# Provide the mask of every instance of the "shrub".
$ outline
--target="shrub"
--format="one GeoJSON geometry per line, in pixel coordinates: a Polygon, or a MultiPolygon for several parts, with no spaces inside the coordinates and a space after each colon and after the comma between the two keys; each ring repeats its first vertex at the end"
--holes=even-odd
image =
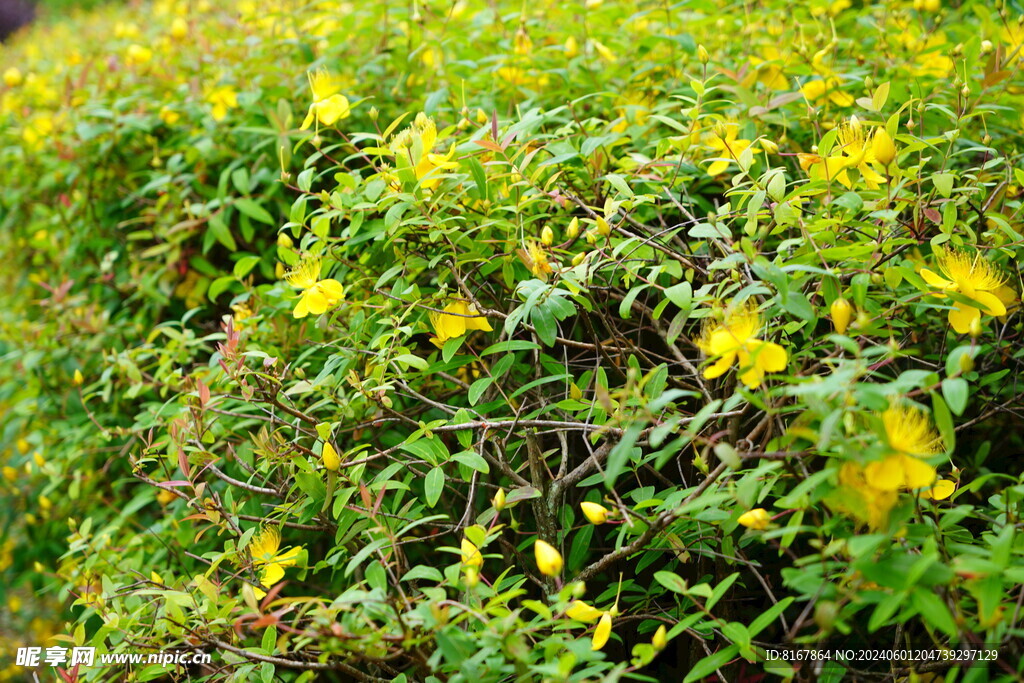
{"type": "MultiPolygon", "coordinates": [[[[210,666],[130,666],[134,680],[188,676],[203,680],[743,680],[757,676],[913,678],[943,672],[975,680],[1019,677],[1022,588],[1020,366],[1020,51],[1024,40],[1017,9],[980,2],[787,3],[415,2],[405,6],[345,3],[193,3],[159,0],[149,7],[106,7],[30,32],[0,54],[2,134],[0,359],[5,532],[2,561],[9,645],[95,646],[100,652],[214,651],[210,666]],[[781,661],[769,653],[785,647],[939,651],[964,645],[1000,653],[995,661],[781,661]]],[[[67,670],[68,680],[105,680],[121,673],[98,666],[67,670]]]]}

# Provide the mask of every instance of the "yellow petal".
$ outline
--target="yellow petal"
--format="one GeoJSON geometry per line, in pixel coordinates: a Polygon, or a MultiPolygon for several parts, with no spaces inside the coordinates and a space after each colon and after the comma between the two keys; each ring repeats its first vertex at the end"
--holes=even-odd
{"type": "Polygon", "coordinates": [[[595,630],[592,641],[592,650],[597,651],[604,647],[610,637],[612,628],[612,616],[606,611],[601,617],[599,622],[595,630]]]}
{"type": "Polygon", "coordinates": [[[754,361],[760,369],[766,372],[779,372],[786,369],[788,357],[784,348],[779,345],[772,342],[767,342],[759,340],[752,340],[749,344],[754,361]]]}
{"type": "Polygon", "coordinates": [[[706,379],[714,379],[724,374],[732,366],[736,356],[735,351],[724,355],[716,362],[704,369],[703,376],[706,379]]]}
{"type": "Polygon", "coordinates": [[[602,617],[603,612],[581,601],[575,600],[567,610],[566,615],[575,620],[587,623],[591,623],[602,617]]]}
{"type": "Polygon", "coordinates": [[[303,318],[307,316],[309,312],[308,303],[304,295],[301,294],[293,312],[293,316],[296,318],[303,318]]]}
{"type": "Polygon", "coordinates": [[[720,159],[713,162],[707,169],[707,174],[713,177],[721,174],[726,171],[730,163],[729,160],[720,159]]]}
{"type": "Polygon", "coordinates": [[[274,585],[284,577],[285,573],[284,569],[280,564],[274,563],[270,563],[263,568],[260,574],[260,581],[263,586],[270,587],[274,585]]]}
{"type": "Polygon", "coordinates": [[[975,291],[970,297],[984,306],[984,312],[989,315],[998,316],[1006,315],[1007,310],[1004,304],[995,294],[985,291],[975,291]]]}
{"type": "Polygon", "coordinates": [[[317,104],[317,116],[321,123],[328,126],[332,125],[339,119],[345,118],[349,115],[350,109],[348,99],[339,94],[336,94],[317,104]]]}
{"type": "Polygon", "coordinates": [[[940,480],[928,490],[923,491],[920,496],[934,500],[944,500],[953,494],[956,488],[955,482],[948,480],[940,480]]]}
{"type": "Polygon", "coordinates": [[[951,325],[958,334],[967,334],[970,330],[972,322],[980,318],[980,310],[957,302],[954,309],[949,312],[948,318],[951,325]]]}
{"type": "Polygon", "coordinates": [[[921,459],[909,456],[901,456],[906,486],[912,489],[916,489],[925,487],[929,487],[935,482],[936,476],[936,469],[921,459]]]}
{"type": "Polygon", "coordinates": [[[344,288],[336,279],[327,279],[319,282],[318,285],[321,293],[329,299],[331,306],[335,305],[338,301],[342,299],[344,295],[344,288]]]}
{"type": "Polygon", "coordinates": [[[303,292],[302,299],[304,301],[309,312],[315,315],[319,315],[325,312],[329,308],[331,303],[329,299],[321,290],[318,286],[314,287],[303,292]]]}
{"type": "Polygon", "coordinates": [[[927,268],[920,269],[920,274],[927,283],[942,290],[950,288],[954,286],[952,282],[943,278],[927,268]]]}
{"type": "Polygon", "coordinates": [[[308,129],[312,125],[316,108],[316,104],[312,104],[309,108],[308,112],[300,128],[302,130],[308,129]]]}
{"type": "Polygon", "coordinates": [[[900,456],[890,456],[881,461],[869,463],[864,470],[865,478],[869,486],[884,492],[897,491],[905,485],[905,475],[900,456]]]}
{"type": "Polygon", "coordinates": [[[563,566],[563,559],[559,551],[543,540],[537,540],[535,543],[535,557],[538,568],[541,573],[550,577],[555,577],[561,573],[563,566]]]}

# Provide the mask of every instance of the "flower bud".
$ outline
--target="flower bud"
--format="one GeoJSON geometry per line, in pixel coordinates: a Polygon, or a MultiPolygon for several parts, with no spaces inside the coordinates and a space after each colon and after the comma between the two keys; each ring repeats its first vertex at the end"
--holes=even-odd
{"type": "Polygon", "coordinates": [[[330,442],[325,441],[322,450],[321,458],[326,469],[333,471],[337,471],[340,467],[341,461],[338,454],[330,442]]]}
{"type": "Polygon", "coordinates": [[[73,382],[75,386],[81,386],[84,382],[84,378],[82,373],[79,369],[75,369],[73,376],[73,382]]]}
{"type": "Polygon", "coordinates": [[[848,301],[843,297],[839,297],[830,305],[830,311],[832,322],[837,333],[841,334],[845,334],[852,316],[852,307],[848,301]]]}
{"type": "Polygon", "coordinates": [[[710,56],[706,48],[702,44],[697,46],[697,55],[698,59],[701,63],[706,65],[710,60],[710,56]]]}
{"type": "Polygon", "coordinates": [[[652,645],[654,649],[659,651],[665,648],[667,644],[667,631],[665,625],[661,624],[657,629],[652,639],[652,645]]]}
{"type": "Polygon", "coordinates": [[[21,71],[17,68],[12,66],[5,70],[3,74],[3,81],[8,88],[15,88],[22,84],[23,78],[21,71]]]}
{"type": "Polygon", "coordinates": [[[983,328],[981,322],[980,315],[971,320],[968,331],[972,338],[976,338],[980,336],[983,332],[983,328]]]}
{"type": "Polygon", "coordinates": [[[585,259],[587,255],[585,252],[580,252],[573,257],[572,262],[572,266],[577,266],[581,264],[585,259]]]}
{"type": "Polygon", "coordinates": [[[550,577],[558,576],[561,572],[564,565],[564,561],[559,551],[545,541],[538,539],[535,543],[535,558],[539,571],[544,575],[550,577]]]}
{"type": "Polygon", "coordinates": [[[506,504],[506,495],[503,488],[499,488],[497,492],[492,500],[492,504],[495,510],[499,512],[505,508],[506,504]]]}
{"type": "Polygon", "coordinates": [[[482,567],[483,563],[483,557],[476,545],[471,542],[467,538],[463,538],[461,542],[462,564],[467,567],[476,568],[482,567]]]}
{"type": "Polygon", "coordinates": [[[974,368],[974,360],[970,353],[965,352],[960,355],[958,362],[961,373],[964,374],[971,372],[974,368]]]}
{"type": "Polygon", "coordinates": [[[611,229],[609,225],[605,219],[601,217],[597,217],[596,220],[597,230],[600,235],[606,237],[611,234],[611,229]]]}
{"type": "Polygon", "coordinates": [[[292,239],[287,233],[282,232],[278,234],[277,241],[277,246],[284,248],[291,248],[295,245],[292,239]]]}
{"type": "Polygon", "coordinates": [[[541,243],[545,246],[549,247],[553,244],[554,238],[554,234],[550,226],[545,226],[542,231],[541,236],[541,243]]]}
{"type": "Polygon", "coordinates": [[[609,513],[607,509],[597,503],[589,502],[583,502],[579,505],[584,515],[591,524],[596,525],[604,524],[607,520],[609,513]]]}
{"type": "Polygon", "coordinates": [[[568,226],[566,230],[566,234],[567,238],[571,240],[576,238],[579,233],[579,222],[577,217],[573,217],[568,226]]]}
{"type": "Polygon", "coordinates": [[[872,151],[877,161],[887,167],[893,161],[896,156],[897,151],[894,142],[884,127],[878,127],[872,139],[872,151]]]}
{"type": "Polygon", "coordinates": [[[774,141],[766,139],[761,139],[760,142],[761,146],[767,153],[772,154],[778,154],[779,148],[777,144],[774,141]]]}

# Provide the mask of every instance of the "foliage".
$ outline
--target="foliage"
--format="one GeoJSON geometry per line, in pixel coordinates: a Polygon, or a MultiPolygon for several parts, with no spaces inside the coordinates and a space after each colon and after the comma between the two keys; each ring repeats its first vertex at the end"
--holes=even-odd
{"type": "MultiPolygon", "coordinates": [[[[211,668],[135,667],[134,680],[189,676],[197,680],[739,680],[748,675],[901,678],[940,671],[949,680],[1016,680],[1021,674],[1022,535],[1021,408],[1021,69],[1021,8],[984,1],[760,2],[441,2],[381,3],[157,0],[152,6],[108,6],[30,31],[0,53],[0,168],[0,384],[5,645],[94,645],[102,652],[215,651],[211,668]],[[964,644],[999,648],[998,662],[774,662],[766,650],[792,645],[934,650],[964,644]]],[[[82,667],[66,680],[120,680],[117,668],[82,667]]]]}

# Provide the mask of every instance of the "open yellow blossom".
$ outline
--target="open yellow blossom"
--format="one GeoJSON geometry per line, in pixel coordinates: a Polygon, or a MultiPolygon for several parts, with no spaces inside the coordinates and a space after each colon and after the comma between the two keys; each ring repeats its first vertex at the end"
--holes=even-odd
{"type": "Polygon", "coordinates": [[[286,274],[284,278],[289,285],[302,290],[293,312],[294,318],[303,318],[309,314],[320,315],[336,305],[344,296],[343,286],[335,279],[319,280],[321,265],[320,259],[315,257],[305,257],[297,268],[286,274]]]}
{"type": "Polygon", "coordinates": [[[485,317],[479,314],[476,309],[463,300],[450,303],[443,309],[443,313],[430,311],[430,320],[436,334],[429,340],[439,348],[443,348],[448,340],[460,337],[472,330],[492,331],[493,329],[485,317]]]}
{"type": "Polygon", "coordinates": [[[207,102],[212,105],[212,116],[214,120],[219,122],[225,118],[229,110],[238,107],[237,92],[230,86],[218,86],[210,90],[206,97],[207,102]]]}
{"type": "Polygon", "coordinates": [[[421,111],[415,119],[412,125],[397,134],[389,144],[389,149],[396,157],[396,172],[411,169],[423,188],[427,190],[434,190],[442,180],[441,174],[447,170],[458,168],[459,163],[453,159],[455,152],[454,141],[445,154],[434,153],[433,149],[438,140],[438,136],[435,122],[421,111]]]}
{"type": "Polygon", "coordinates": [[[922,490],[919,494],[920,497],[932,500],[944,500],[950,497],[956,491],[956,483],[950,480],[942,479],[935,483],[932,487],[922,490]]]}
{"type": "Polygon", "coordinates": [[[908,406],[898,406],[887,409],[881,416],[889,448],[889,454],[881,460],[869,463],[864,469],[864,476],[868,484],[876,490],[893,492],[903,489],[914,489],[931,486],[936,480],[936,469],[920,458],[938,452],[942,447],[942,440],[933,428],[927,415],[915,408],[908,406]]]}
{"type": "Polygon", "coordinates": [[[920,271],[922,278],[930,285],[938,289],[933,295],[942,298],[946,292],[957,292],[979,303],[978,307],[954,301],[954,308],[948,313],[948,320],[955,331],[959,334],[968,333],[975,320],[980,321],[981,312],[995,316],[1005,315],[1007,311],[1005,305],[995,293],[1003,286],[1004,279],[992,265],[978,253],[973,256],[962,250],[937,251],[937,261],[939,269],[945,278],[926,268],[920,271]]]}
{"type": "Polygon", "coordinates": [[[800,155],[800,166],[808,171],[812,179],[836,180],[847,188],[852,188],[854,183],[849,174],[849,170],[856,170],[869,189],[876,189],[886,179],[874,168],[879,162],[875,155],[875,141],[867,137],[862,123],[854,116],[840,125],[838,133],[837,146],[834,150],[839,152],[825,159],[815,155],[800,155]]]}
{"type": "Polygon", "coordinates": [[[574,600],[566,611],[566,615],[575,620],[587,623],[592,623],[600,619],[604,612],[593,607],[584,602],[578,600],[574,600]]]}
{"type": "Polygon", "coordinates": [[[710,133],[705,136],[704,144],[716,152],[716,157],[706,170],[709,176],[716,176],[726,171],[732,162],[738,162],[741,154],[749,149],[753,154],[760,151],[751,140],[737,138],[739,131],[739,125],[734,122],[719,122],[710,133]]]}
{"type": "Polygon", "coordinates": [[[755,508],[743,513],[737,520],[740,525],[755,530],[763,530],[767,528],[771,520],[770,514],[764,508],[755,508]]]}
{"type": "Polygon", "coordinates": [[[564,563],[562,556],[556,548],[544,541],[538,539],[534,544],[535,558],[539,571],[546,576],[555,577],[561,573],[564,563]]]}
{"type": "Polygon", "coordinates": [[[704,369],[703,376],[709,380],[724,375],[734,363],[739,363],[739,379],[750,388],[758,388],[767,372],[777,372],[785,369],[788,359],[786,351],[780,345],[755,338],[761,327],[760,318],[755,308],[747,303],[727,311],[725,319],[721,323],[710,318],[697,342],[698,347],[709,356],[718,360],[704,369]]]}
{"type": "Polygon", "coordinates": [[[522,249],[518,250],[519,255],[530,271],[534,275],[542,280],[547,281],[548,275],[552,273],[553,269],[547,253],[542,244],[533,240],[527,240],[525,244],[525,250],[522,249]]]}
{"type": "Polygon", "coordinates": [[[313,97],[313,101],[301,126],[303,130],[309,128],[315,120],[320,124],[327,126],[333,125],[337,120],[347,118],[350,113],[350,107],[348,99],[338,93],[340,87],[325,68],[321,68],[315,72],[308,72],[307,74],[313,97]]]}
{"type": "MultiPolygon", "coordinates": [[[[259,579],[261,584],[268,588],[276,584],[284,577],[286,568],[294,566],[301,551],[301,547],[293,547],[284,551],[280,550],[281,539],[279,529],[275,526],[264,526],[255,534],[247,547],[249,553],[255,566],[260,569],[259,579]]],[[[263,591],[257,591],[258,596],[263,591]]]]}

